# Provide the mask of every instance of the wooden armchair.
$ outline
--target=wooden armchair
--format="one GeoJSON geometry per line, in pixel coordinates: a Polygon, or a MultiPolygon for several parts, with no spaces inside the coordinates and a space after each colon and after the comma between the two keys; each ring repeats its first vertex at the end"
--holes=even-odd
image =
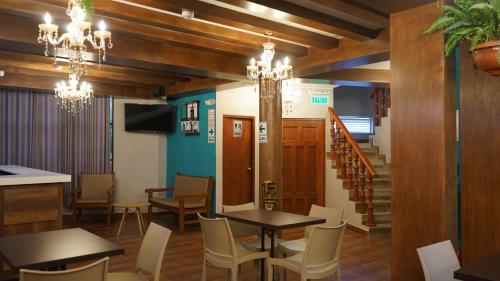
{"type": "Polygon", "coordinates": [[[210,213],[211,196],[213,185],[212,177],[200,177],[177,174],[173,188],[151,188],[144,190],[148,195],[148,201],[150,205],[148,210],[149,220],[151,223],[153,214],[152,209],[154,207],[160,208],[178,215],[179,234],[184,234],[184,226],[187,224],[193,224],[198,223],[198,219],[188,220],[184,219],[186,215],[196,215],[197,213],[206,214],[210,213]],[[152,195],[161,192],[173,192],[173,198],[167,198],[165,194],[161,197],[152,195]]]}
{"type": "Polygon", "coordinates": [[[77,212],[82,208],[96,208],[107,209],[107,223],[110,224],[113,211],[114,191],[114,173],[109,174],[80,174],[79,181],[79,187],[73,191],[73,203],[72,210],[73,208],[72,220],[73,224],[76,224],[76,218],[77,212]]]}

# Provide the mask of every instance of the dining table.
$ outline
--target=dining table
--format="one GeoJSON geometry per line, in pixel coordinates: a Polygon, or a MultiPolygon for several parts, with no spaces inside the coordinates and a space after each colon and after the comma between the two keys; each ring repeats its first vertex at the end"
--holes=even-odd
{"type": "MultiPolygon", "coordinates": [[[[281,230],[293,228],[326,223],[325,218],[317,218],[303,215],[271,210],[271,211],[263,209],[254,209],[250,210],[236,211],[231,212],[217,213],[215,216],[238,222],[257,226],[261,228],[261,251],[265,251],[265,233],[268,232],[270,237],[270,258],[275,256],[274,250],[275,246],[275,232],[281,230]]],[[[261,280],[264,280],[264,262],[261,262],[261,280]]]]}
{"type": "Polygon", "coordinates": [[[87,231],[81,228],[66,229],[25,234],[0,237],[0,257],[12,270],[17,272],[21,269],[36,269],[43,270],[56,268],[63,269],[69,264],[94,260],[106,257],[120,255],[124,254],[124,247],[121,246],[87,231]]]}
{"type": "Polygon", "coordinates": [[[471,263],[464,266],[460,269],[454,272],[454,278],[459,280],[470,281],[500,281],[500,253],[491,253],[476,261],[471,263]]]}

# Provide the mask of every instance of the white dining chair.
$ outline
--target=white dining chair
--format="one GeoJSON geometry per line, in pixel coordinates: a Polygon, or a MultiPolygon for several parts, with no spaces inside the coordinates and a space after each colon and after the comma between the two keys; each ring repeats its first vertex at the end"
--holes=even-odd
{"type": "MultiPolygon", "coordinates": [[[[328,208],[312,204],[310,209],[309,216],[312,217],[321,218],[326,220],[326,223],[319,225],[328,226],[338,226],[342,221],[343,213],[343,209],[328,208]]],[[[306,246],[311,232],[314,225],[305,226],[304,237],[299,239],[294,240],[284,241],[280,243],[280,252],[286,256],[296,254],[305,251],[306,246]]]]}
{"type": "Polygon", "coordinates": [[[150,223],[141,245],[134,270],[130,272],[113,272],[108,274],[108,281],[144,281],[148,280],[143,273],[148,273],[152,275],[154,281],[159,281],[162,263],[169,238],[171,234],[171,230],[154,223],[150,223]]]}
{"type": "Polygon", "coordinates": [[[207,219],[198,214],[202,232],[204,247],[204,257],[202,273],[202,281],[207,281],[207,266],[210,265],[228,270],[231,272],[231,281],[237,281],[238,278],[239,267],[242,263],[268,258],[270,253],[266,252],[256,252],[248,250],[240,244],[236,244],[233,237],[228,221],[224,218],[207,219]]]}
{"type": "Polygon", "coordinates": [[[305,251],[287,258],[278,259],[274,258],[266,259],[268,276],[268,280],[272,280],[273,272],[273,266],[279,267],[296,272],[300,275],[300,280],[303,281],[314,279],[320,279],[335,275],[340,281],[340,253],[342,241],[347,221],[338,226],[315,226],[312,230],[306,246],[305,251]]]}
{"type": "Polygon", "coordinates": [[[19,280],[22,281],[87,281],[91,280],[94,281],[106,281],[106,279],[108,268],[108,263],[109,259],[107,257],[100,260],[85,266],[73,269],[68,270],[56,271],[41,271],[35,270],[21,269],[19,273],[19,280]]]}
{"type": "Polygon", "coordinates": [[[450,240],[437,243],[416,249],[422,266],[422,267],[426,281],[447,281],[458,280],[453,278],[454,271],[460,269],[460,264],[456,255],[456,253],[450,240]]]}

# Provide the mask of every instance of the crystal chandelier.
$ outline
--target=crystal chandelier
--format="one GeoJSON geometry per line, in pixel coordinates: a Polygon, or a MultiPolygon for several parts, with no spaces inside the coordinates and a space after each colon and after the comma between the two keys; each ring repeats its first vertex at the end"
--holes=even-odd
{"type": "Polygon", "coordinates": [[[93,95],[93,91],[92,87],[89,83],[83,82],[80,84],[78,78],[76,74],[70,74],[68,82],[63,81],[56,83],[56,87],[54,89],[56,98],[60,106],[74,114],[91,104],[91,102],[93,95]]]}
{"type": "Polygon", "coordinates": [[[289,58],[285,56],[283,63],[278,60],[275,64],[274,69],[272,66],[272,61],[276,52],[274,51],[275,44],[270,41],[270,36],[273,34],[267,31],[268,41],[263,44],[263,52],[258,62],[253,57],[247,67],[247,77],[256,84],[260,81],[260,95],[262,99],[266,100],[272,99],[276,93],[281,93],[281,88],[282,80],[293,78],[292,67],[289,63],[289,58]]]}
{"type": "Polygon", "coordinates": [[[53,46],[55,59],[57,54],[56,50],[59,46],[64,50],[69,62],[69,74],[76,74],[79,79],[81,75],[86,74],[86,66],[89,55],[87,53],[87,43],[89,43],[92,47],[98,51],[98,60],[99,64],[106,59],[106,48],[112,48],[111,32],[106,31],[106,24],[101,20],[99,24],[99,30],[93,32],[93,37],[91,23],[85,20],[86,16],[86,11],[81,0],[69,0],[66,15],[71,18],[71,22],[66,27],[67,31],[59,36],[59,26],[52,23],[52,18],[48,12],[44,16],[45,23],[39,24],[39,29],[38,42],[45,45],[45,55],[48,56],[48,52],[49,44],[53,46]]]}

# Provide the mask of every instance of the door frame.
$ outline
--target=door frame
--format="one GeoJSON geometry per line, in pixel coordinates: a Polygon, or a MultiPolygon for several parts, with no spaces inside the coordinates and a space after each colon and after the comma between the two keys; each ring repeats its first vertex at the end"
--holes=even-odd
{"type": "Polygon", "coordinates": [[[225,118],[229,118],[240,119],[250,120],[252,124],[251,133],[252,131],[251,142],[251,151],[252,157],[251,161],[252,175],[252,180],[250,188],[251,188],[251,196],[254,203],[256,203],[255,192],[255,181],[256,177],[255,164],[255,125],[256,127],[255,120],[255,116],[235,115],[227,114],[223,114],[222,123],[222,151],[222,186],[221,191],[222,189],[221,199],[223,205],[224,203],[224,156],[225,158],[224,149],[224,131],[223,133],[224,126],[224,122],[225,118]]]}
{"type": "MultiPolygon", "coordinates": [[[[321,157],[321,161],[323,165],[323,186],[321,190],[321,202],[317,202],[319,201],[318,199],[316,203],[320,206],[324,207],[326,203],[326,160],[327,140],[326,138],[327,134],[327,130],[326,126],[327,122],[326,118],[282,118],[283,124],[285,120],[300,121],[323,121],[325,127],[324,128],[324,133],[323,137],[324,143],[323,152],[321,157]]],[[[284,144],[282,139],[282,149],[284,144]]],[[[319,195],[317,190],[317,194],[319,195]]],[[[282,161],[283,163],[283,158],[282,161]]]]}

